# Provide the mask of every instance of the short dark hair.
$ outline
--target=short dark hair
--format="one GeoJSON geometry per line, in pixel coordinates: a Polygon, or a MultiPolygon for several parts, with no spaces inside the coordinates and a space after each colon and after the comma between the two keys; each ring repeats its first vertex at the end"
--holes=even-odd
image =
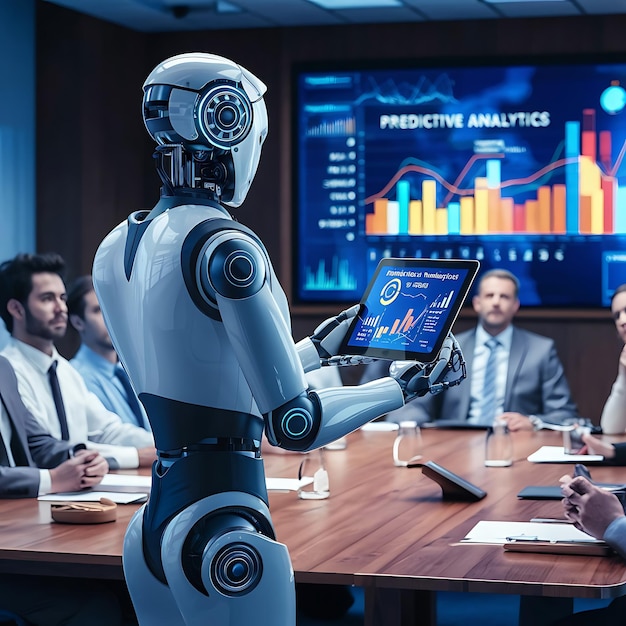
{"type": "Polygon", "coordinates": [[[66,266],[62,257],[56,253],[33,254],[25,253],[20,253],[10,260],[3,262],[0,266],[0,314],[9,332],[13,331],[13,319],[7,309],[9,300],[15,299],[25,306],[32,288],[32,275],[42,273],[55,273],[64,281],[66,266]]]}
{"type": "Polygon", "coordinates": [[[510,280],[514,284],[515,290],[515,297],[518,298],[519,294],[520,285],[519,280],[513,273],[508,270],[501,268],[494,268],[483,273],[478,282],[476,289],[479,293],[482,282],[488,278],[492,278],[493,277],[497,278],[510,280]]]}
{"type": "Polygon", "coordinates": [[[67,299],[68,315],[76,315],[83,319],[84,319],[85,304],[84,296],[94,290],[93,282],[91,275],[84,275],[75,279],[71,284],[67,291],[67,299]]]}

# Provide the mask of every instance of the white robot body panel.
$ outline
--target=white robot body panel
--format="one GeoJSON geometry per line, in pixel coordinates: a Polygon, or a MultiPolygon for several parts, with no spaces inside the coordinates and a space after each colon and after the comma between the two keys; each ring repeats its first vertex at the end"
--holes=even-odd
{"type": "Polygon", "coordinates": [[[218,296],[218,301],[235,354],[243,358],[239,360],[260,410],[265,414],[303,393],[307,388],[307,384],[302,366],[287,326],[275,306],[272,294],[266,284],[256,295],[241,301],[234,301],[218,296]]]}
{"type": "MultiPolygon", "coordinates": [[[[185,205],[170,210],[156,217],[147,228],[139,244],[129,281],[121,263],[128,233],[127,223],[121,224],[102,242],[94,261],[94,280],[99,299],[108,304],[103,309],[113,342],[137,392],[157,395],[194,404],[260,414],[222,321],[209,318],[193,302],[183,281],[180,250],[185,237],[196,225],[211,218],[220,219],[225,214],[210,207],[185,205]],[[151,289],[144,290],[144,285],[153,285],[151,289]]],[[[282,327],[286,329],[286,299],[277,281],[273,279],[274,292],[272,297],[279,308],[282,327]]]]}
{"type": "Polygon", "coordinates": [[[144,86],[156,84],[173,84],[196,91],[202,90],[207,84],[207,75],[211,75],[211,81],[220,78],[234,82],[241,83],[252,102],[259,100],[267,90],[264,83],[250,72],[244,68],[223,57],[201,53],[196,55],[192,54],[186,54],[174,56],[157,65],[145,80],[144,86]]]}
{"type": "Polygon", "coordinates": [[[124,539],[123,558],[123,566],[125,579],[130,583],[128,587],[138,621],[142,626],[148,626],[164,624],[171,626],[184,626],[185,623],[168,585],[157,579],[147,565],[143,553],[143,522],[145,505],[135,512],[127,528],[124,539]],[[141,581],[141,584],[133,584],[133,581],[141,581]]]}

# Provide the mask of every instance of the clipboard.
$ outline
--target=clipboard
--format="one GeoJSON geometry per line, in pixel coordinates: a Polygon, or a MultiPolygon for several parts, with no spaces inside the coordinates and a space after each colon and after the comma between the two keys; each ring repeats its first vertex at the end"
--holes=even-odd
{"type": "Polygon", "coordinates": [[[539,541],[512,541],[504,544],[503,547],[505,551],[539,553],[564,554],[590,556],[610,556],[615,554],[611,547],[607,543],[577,542],[561,542],[539,541]]]}

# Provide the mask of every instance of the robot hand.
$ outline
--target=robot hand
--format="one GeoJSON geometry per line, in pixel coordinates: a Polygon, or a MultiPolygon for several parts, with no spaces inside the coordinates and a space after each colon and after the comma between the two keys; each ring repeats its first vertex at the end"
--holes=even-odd
{"type": "Polygon", "coordinates": [[[329,318],[320,324],[309,338],[317,351],[322,366],[333,365],[337,366],[354,365],[371,362],[376,359],[370,357],[350,355],[343,355],[339,354],[339,348],[350,326],[352,320],[359,312],[361,305],[357,304],[343,311],[335,317],[329,318]]]}
{"type": "Polygon", "coordinates": [[[466,376],[466,368],[462,352],[453,334],[451,332],[446,339],[436,359],[429,363],[422,363],[414,361],[393,361],[388,374],[397,381],[401,388],[406,402],[429,393],[438,394],[448,387],[458,385],[466,376]]]}

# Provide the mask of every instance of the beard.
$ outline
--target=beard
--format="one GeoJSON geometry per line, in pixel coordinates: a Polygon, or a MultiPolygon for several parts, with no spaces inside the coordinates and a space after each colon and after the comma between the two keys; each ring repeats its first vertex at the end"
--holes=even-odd
{"type": "MultiPolygon", "coordinates": [[[[67,320],[65,318],[65,324],[61,327],[53,328],[42,322],[33,316],[27,307],[25,307],[25,326],[27,333],[33,336],[52,341],[63,338],[65,336],[67,327],[67,320]]],[[[59,321],[56,317],[54,321],[59,321]]]]}
{"type": "Polygon", "coordinates": [[[96,341],[96,345],[101,348],[107,351],[114,351],[114,346],[109,336],[105,337],[107,338],[101,338],[96,341]]]}

